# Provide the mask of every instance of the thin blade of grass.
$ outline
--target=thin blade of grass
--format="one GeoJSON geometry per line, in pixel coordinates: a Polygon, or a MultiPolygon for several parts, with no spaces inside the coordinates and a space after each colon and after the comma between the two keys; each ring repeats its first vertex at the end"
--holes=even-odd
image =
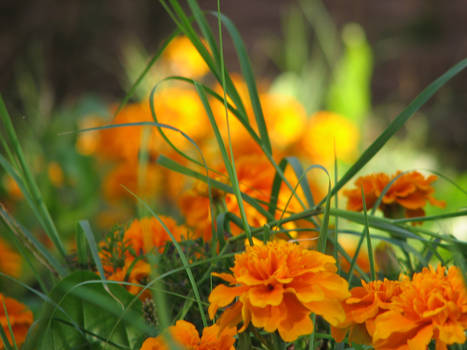
{"type": "Polygon", "coordinates": [[[243,41],[241,38],[239,33],[234,24],[224,15],[216,13],[216,16],[220,16],[221,20],[231,37],[238,56],[239,61],[243,76],[247,85],[251,102],[257,125],[261,140],[264,147],[268,154],[272,155],[272,149],[266,124],[262,110],[256,86],[256,82],[243,41]]]}
{"type": "Polygon", "coordinates": [[[156,53],[151,59],[136,80],[132,85],[129,90],[124,97],[116,110],[113,117],[117,116],[122,109],[128,102],[135,92],[138,87],[144,79],[150,70],[162,54],[171,41],[179,34],[179,30],[175,30],[162,44],[158,51],[156,53]]]}
{"type": "Polygon", "coordinates": [[[243,204],[243,200],[241,192],[239,186],[238,178],[236,172],[234,160],[233,155],[231,149],[231,159],[228,155],[213,114],[208,101],[207,100],[206,95],[201,86],[195,83],[196,89],[201,99],[202,103],[211,123],[211,126],[216,138],[223,160],[225,166],[228,173],[237,202],[240,211],[241,217],[243,224],[243,228],[247,234],[247,238],[252,246],[253,242],[250,229],[243,204]]]}
{"type": "Polygon", "coordinates": [[[25,159],[24,154],[15,131],[9,114],[4,103],[2,96],[0,94],[0,117],[6,129],[7,134],[10,140],[17,159],[18,159],[21,169],[22,176],[27,187],[31,194],[33,206],[36,208],[36,212],[40,213],[44,223],[44,228],[47,234],[54,244],[64,260],[66,260],[66,251],[55,225],[42,197],[41,193],[29,168],[25,159]]]}
{"type": "MultiPolygon", "coordinates": [[[[18,348],[13,330],[11,325],[9,316],[4,299],[3,294],[1,297],[3,309],[7,324],[9,333],[12,341],[12,347],[16,350],[18,350],[18,348]]],[[[0,328],[2,328],[2,331],[4,326],[2,325],[0,328]]]]}
{"type": "Polygon", "coordinates": [[[365,195],[364,194],[363,187],[361,187],[362,201],[363,206],[364,222],[364,234],[366,238],[367,242],[368,257],[370,266],[370,276],[372,281],[376,280],[376,277],[374,260],[372,247],[370,234],[369,230],[369,226],[367,212],[365,195]]]}

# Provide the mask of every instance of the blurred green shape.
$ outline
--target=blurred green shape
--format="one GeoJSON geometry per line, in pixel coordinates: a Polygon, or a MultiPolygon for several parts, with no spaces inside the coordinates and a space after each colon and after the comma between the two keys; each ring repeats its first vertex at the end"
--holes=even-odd
{"type": "Polygon", "coordinates": [[[45,349],[49,350],[60,349],[132,349],[137,347],[141,341],[147,328],[141,315],[142,305],[138,298],[130,294],[122,287],[116,284],[108,285],[112,294],[106,291],[102,280],[92,272],[86,271],[76,271],[59,282],[54,288],[48,297],[55,303],[47,303],[42,311],[40,319],[31,328],[22,350],[37,349],[45,349]]]}
{"type": "Polygon", "coordinates": [[[335,75],[330,87],[327,99],[327,109],[342,115],[350,119],[359,124],[363,122],[369,111],[371,106],[371,96],[370,92],[371,78],[373,64],[372,51],[366,39],[363,29],[359,24],[353,23],[349,23],[344,28],[342,32],[342,37],[345,48],[345,52],[335,66],[335,75]]]}

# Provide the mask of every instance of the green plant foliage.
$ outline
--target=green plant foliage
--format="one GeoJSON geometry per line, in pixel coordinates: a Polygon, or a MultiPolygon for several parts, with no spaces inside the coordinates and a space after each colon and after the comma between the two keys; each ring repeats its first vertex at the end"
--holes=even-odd
{"type": "Polygon", "coordinates": [[[52,290],[49,297],[55,304],[47,303],[42,310],[39,320],[34,324],[27,340],[22,349],[26,350],[33,349],[55,350],[64,349],[134,349],[139,345],[144,335],[145,325],[142,316],[142,303],[118,284],[108,284],[110,293],[104,289],[103,283],[95,273],[87,271],[76,271],[61,280],[52,290]]]}

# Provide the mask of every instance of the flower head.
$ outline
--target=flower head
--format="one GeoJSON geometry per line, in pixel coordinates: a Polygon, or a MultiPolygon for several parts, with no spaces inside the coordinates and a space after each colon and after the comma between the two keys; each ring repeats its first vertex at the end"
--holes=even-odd
{"type": "Polygon", "coordinates": [[[436,270],[432,267],[423,269],[421,273],[416,273],[411,280],[406,277],[401,282],[401,291],[399,295],[394,296],[386,312],[378,316],[375,320],[373,338],[374,349],[399,349],[403,348],[418,349],[426,349],[432,339],[436,340],[437,349],[447,349],[447,345],[457,343],[462,344],[466,342],[465,330],[467,330],[467,289],[460,271],[457,267],[451,266],[448,271],[443,267],[439,266],[436,270]]]}
{"type": "Polygon", "coordinates": [[[387,185],[397,177],[383,197],[379,207],[387,217],[398,217],[402,211],[405,217],[425,216],[424,206],[428,203],[442,208],[446,205],[444,201],[436,200],[433,196],[434,189],[431,185],[437,178],[434,174],[426,178],[420,173],[416,171],[401,175],[400,170],[391,178],[383,173],[373,174],[361,177],[356,180],[355,185],[358,188],[344,191],[344,195],[348,197],[347,210],[359,211],[363,210],[361,188],[363,188],[366,206],[369,209],[373,207],[387,185]]]}
{"type": "MultiPolygon", "coordinates": [[[[139,220],[137,219],[133,221],[129,228],[125,231],[123,240],[129,244],[137,255],[145,254],[155,248],[161,253],[162,253],[167,242],[171,242],[171,238],[159,221],[154,217],[149,218],[143,218],[139,220]]],[[[186,229],[176,224],[175,220],[169,217],[163,217],[162,215],[161,219],[177,241],[181,241],[183,235],[186,238],[186,229]]]]}
{"type": "MultiPolygon", "coordinates": [[[[129,282],[133,285],[125,285],[130,294],[135,294],[139,293],[142,287],[135,284],[145,285],[148,281],[151,271],[150,265],[144,261],[139,259],[135,261],[135,259],[129,258],[125,260],[125,264],[123,268],[118,268],[111,274],[107,278],[108,280],[115,281],[129,282]]],[[[146,289],[139,297],[143,300],[151,296],[150,294],[150,290],[146,289]]]]}
{"type": "Polygon", "coordinates": [[[200,77],[207,73],[209,69],[204,60],[197,50],[186,36],[178,36],[172,40],[164,52],[164,57],[168,62],[175,73],[179,75],[191,77],[195,79],[200,77]]]}
{"type": "Polygon", "coordinates": [[[350,290],[351,296],[344,301],[343,305],[346,315],[345,321],[336,327],[332,327],[332,334],[336,341],[342,341],[348,331],[349,333],[349,341],[354,342],[368,344],[371,342],[371,336],[374,332],[374,323],[377,316],[388,310],[393,297],[401,293],[400,285],[398,281],[392,281],[385,279],[382,281],[374,281],[367,283],[364,280],[361,287],[355,287],[350,290]]]}
{"type": "MultiPolygon", "coordinates": [[[[184,349],[189,350],[234,350],[234,345],[235,340],[234,336],[236,333],[235,328],[228,328],[221,330],[218,325],[214,325],[204,328],[201,338],[193,324],[182,320],[176,322],[175,326],[171,326],[169,329],[170,334],[174,341],[184,349]]],[[[164,338],[161,335],[155,338],[149,338],[145,340],[140,350],[168,350],[169,348],[164,338]]]]}
{"type": "Polygon", "coordinates": [[[301,151],[314,162],[326,165],[332,164],[335,152],[338,158],[347,161],[353,160],[356,155],[360,136],[359,131],[355,124],[348,119],[338,114],[326,111],[321,111],[311,116],[302,135],[299,145],[299,151],[301,151]]]}
{"type": "MultiPolygon", "coordinates": [[[[23,304],[14,299],[8,297],[4,297],[1,293],[0,296],[2,303],[0,307],[0,322],[7,337],[10,343],[12,342],[8,325],[8,321],[10,323],[14,336],[16,344],[19,346],[25,341],[27,333],[29,328],[33,322],[33,315],[31,311],[23,304]],[[8,315],[8,320],[4,310],[3,303],[5,304],[8,315]]],[[[2,349],[4,348],[0,347],[2,349]]]]}
{"type": "Polygon", "coordinates": [[[18,277],[21,273],[21,257],[18,253],[11,249],[11,248],[7,242],[0,238],[0,271],[4,273],[8,274],[14,277],[18,277]]]}
{"type": "Polygon", "coordinates": [[[235,303],[224,311],[218,321],[219,327],[223,328],[236,325],[243,321],[240,331],[244,331],[251,322],[255,327],[262,328],[269,332],[278,331],[281,337],[286,341],[294,341],[298,336],[313,333],[313,324],[309,316],[313,312],[324,317],[330,324],[337,324],[344,321],[345,314],[340,302],[349,295],[347,282],[336,274],[335,261],[333,257],[314,251],[308,250],[296,244],[280,240],[265,243],[255,240],[255,246],[247,246],[245,252],[236,255],[232,274],[222,273],[214,273],[232,286],[219,285],[212,291],[209,297],[209,314],[212,319],[219,308],[226,307],[236,299],[235,303]]]}

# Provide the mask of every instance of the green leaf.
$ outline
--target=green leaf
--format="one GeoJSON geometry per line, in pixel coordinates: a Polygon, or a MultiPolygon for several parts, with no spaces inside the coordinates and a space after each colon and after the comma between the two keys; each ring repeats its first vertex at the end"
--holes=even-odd
{"type": "Polygon", "coordinates": [[[152,331],[145,324],[141,314],[142,306],[140,301],[130,294],[122,287],[116,284],[109,285],[112,296],[103,288],[103,283],[95,273],[87,271],[76,271],[63,279],[54,287],[49,296],[60,308],[49,303],[44,306],[38,322],[31,331],[22,349],[26,350],[37,349],[51,350],[79,348],[94,349],[132,349],[139,345],[145,333],[152,331]],[[124,319],[115,327],[119,317],[126,310],[124,319]],[[115,296],[119,299],[120,303],[116,301],[115,296]]]}

